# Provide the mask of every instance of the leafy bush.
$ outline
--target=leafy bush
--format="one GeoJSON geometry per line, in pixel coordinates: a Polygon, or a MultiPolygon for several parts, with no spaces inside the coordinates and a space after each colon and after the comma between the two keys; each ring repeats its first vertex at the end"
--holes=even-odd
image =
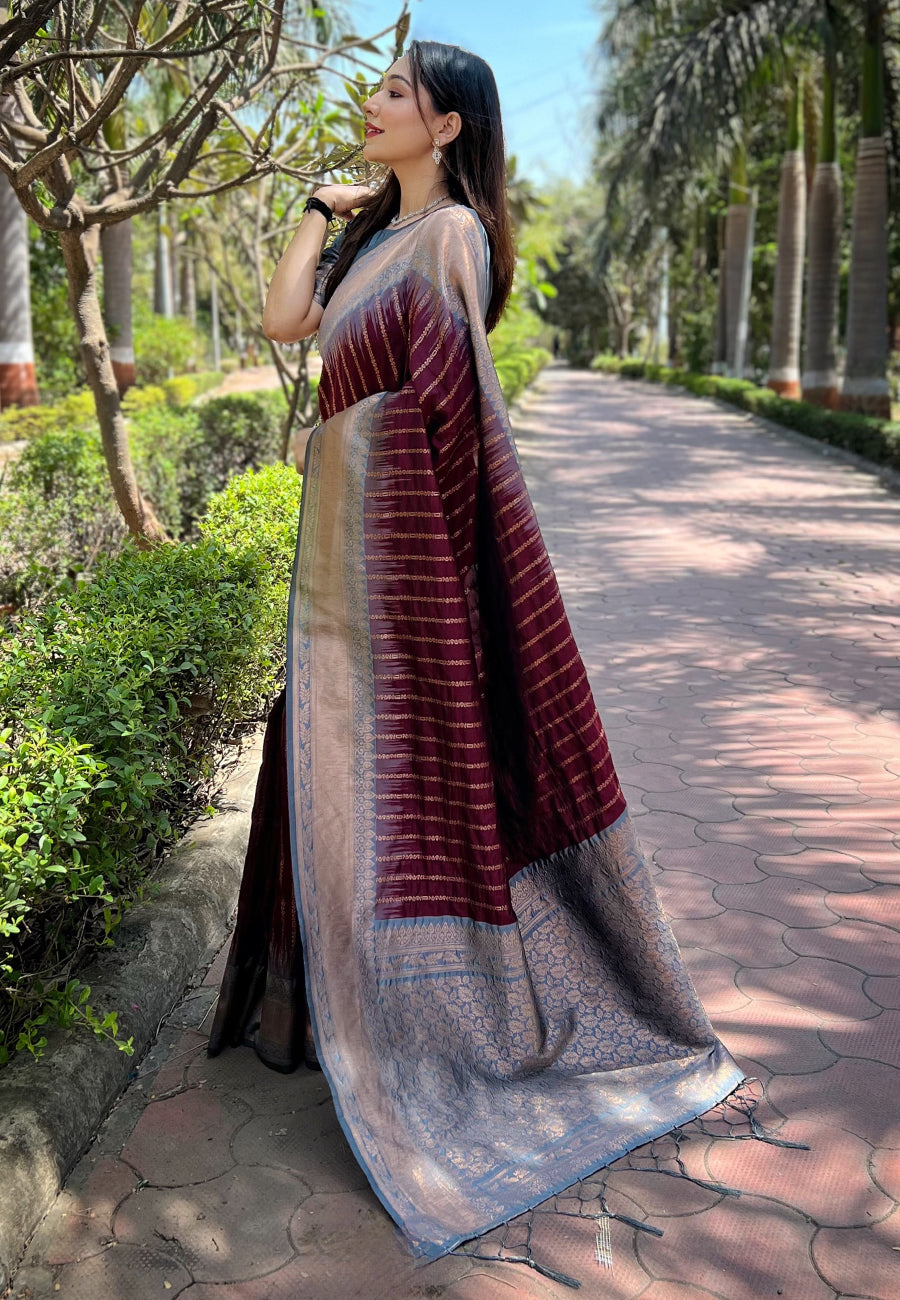
{"type": "Polygon", "coordinates": [[[552,358],[549,350],[535,345],[535,339],[545,331],[545,322],[536,312],[522,306],[514,295],[501,320],[489,337],[489,345],[505,402],[510,404],[552,358]]]}
{"type": "Polygon", "coordinates": [[[127,389],[121,400],[122,412],[127,416],[155,407],[161,407],[167,405],[165,388],[160,384],[148,384],[139,386],[133,386],[127,389]]]}
{"type": "Polygon", "coordinates": [[[294,469],[280,464],[244,474],[210,502],[196,544],[139,551],[129,538],[117,558],[102,557],[94,580],[25,615],[5,635],[0,663],[0,867],[4,887],[0,899],[0,1065],[12,1049],[40,1051],[44,1023],[82,1023],[107,1036],[116,1034],[115,1018],[96,1019],[77,973],[92,948],[109,942],[124,910],[140,893],[147,870],[189,811],[198,783],[212,774],[212,747],[258,713],[276,685],[284,659],[284,629],[302,483],[294,469]]]}
{"type": "MultiPolygon", "coordinates": [[[[88,576],[101,554],[118,554],[128,532],[113,497],[99,434],[92,418],[79,425],[59,424],[58,408],[51,408],[54,418],[49,427],[33,435],[19,457],[0,475],[0,603],[23,606],[88,576]]],[[[287,408],[281,393],[236,395],[186,407],[169,407],[163,388],[131,390],[126,396],[130,448],[138,481],[169,534],[182,539],[195,537],[196,524],[213,493],[222,490],[235,473],[273,461],[280,447],[280,426],[287,408]],[[132,393],[151,393],[151,400],[133,407],[128,403],[132,393]]]]}
{"type": "Polygon", "coordinates": [[[169,375],[170,371],[180,374],[186,371],[200,368],[206,357],[209,342],[200,331],[193,328],[188,320],[182,317],[167,318],[156,314],[142,298],[135,298],[133,308],[133,333],[137,375],[140,383],[161,384],[169,375]]]}
{"type": "Polygon", "coordinates": [[[87,377],[76,328],[68,298],[68,279],[60,241],[57,233],[44,231],[29,220],[28,235],[30,246],[29,267],[31,286],[31,317],[37,386],[43,402],[53,402],[87,384],[87,377]]]}
{"type": "Polygon", "coordinates": [[[173,407],[189,404],[199,396],[220,385],[225,375],[220,371],[204,371],[194,374],[172,376],[162,384],[166,402],[173,407]]]}
{"type": "Polygon", "coordinates": [[[751,382],[648,365],[638,360],[623,360],[603,353],[593,359],[592,368],[627,378],[639,378],[681,386],[699,396],[716,398],[814,438],[853,452],[877,463],[900,470],[900,423],[882,420],[861,414],[828,410],[809,403],[782,398],[769,389],[757,386],[751,382]]]}
{"type": "Polygon", "coordinates": [[[116,553],[126,532],[124,522],[113,498],[98,431],[72,425],[67,428],[53,428],[34,437],[7,470],[0,489],[0,603],[22,605],[52,593],[61,586],[70,585],[91,568],[100,553],[116,553]]]}
{"type": "Polygon", "coordinates": [[[510,405],[547,363],[550,355],[546,350],[534,348],[514,356],[501,357],[494,363],[505,402],[510,405]]]}
{"type": "Polygon", "coordinates": [[[96,417],[93,395],[88,388],[70,394],[51,406],[14,407],[0,413],[0,442],[28,439],[49,429],[59,429],[75,425],[85,426],[94,422],[96,417]]]}
{"type": "Polygon", "coordinates": [[[232,477],[248,468],[270,463],[279,457],[283,423],[287,415],[287,405],[282,392],[278,391],[238,394],[211,398],[192,409],[198,421],[199,433],[190,453],[185,455],[181,491],[183,531],[186,536],[194,518],[201,514],[210,496],[223,488],[232,477]]]}

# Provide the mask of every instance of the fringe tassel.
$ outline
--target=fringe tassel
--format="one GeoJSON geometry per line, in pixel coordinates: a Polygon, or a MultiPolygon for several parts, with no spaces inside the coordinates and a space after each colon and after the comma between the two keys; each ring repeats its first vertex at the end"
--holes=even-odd
{"type": "Polygon", "coordinates": [[[757,1140],[783,1148],[809,1150],[808,1144],[784,1140],[767,1131],[755,1116],[764,1088],[757,1078],[749,1078],[709,1112],[634,1151],[545,1202],[475,1240],[462,1244],[450,1253],[485,1261],[522,1264],[570,1289],[581,1289],[581,1281],[535,1260],[532,1239],[538,1216],[555,1215],[595,1221],[594,1261],[597,1267],[613,1270],[610,1223],[613,1219],[660,1238],[664,1230],[650,1223],[611,1211],[606,1202],[606,1192],[613,1189],[616,1172],[660,1174],[683,1179],[722,1197],[740,1197],[741,1191],[689,1175],[681,1156],[681,1145],[695,1137],[707,1137],[719,1140],[757,1140]],[[676,1168],[664,1168],[664,1162],[674,1163],[676,1168]],[[563,1208],[575,1201],[577,1209],[563,1208]],[[525,1238],[510,1244],[520,1233],[525,1238]],[[758,1093],[753,1091],[753,1084],[759,1085],[758,1093]]]}

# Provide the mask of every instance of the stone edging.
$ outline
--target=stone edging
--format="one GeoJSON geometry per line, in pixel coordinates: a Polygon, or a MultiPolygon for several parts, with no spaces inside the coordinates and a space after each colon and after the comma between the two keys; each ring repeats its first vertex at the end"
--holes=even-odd
{"type": "Polygon", "coordinates": [[[91,1003],[100,1014],[116,1009],[121,1038],[134,1037],[133,1057],[84,1030],[52,1030],[41,1060],[18,1055],[0,1075],[0,1295],[5,1291],[35,1228],[53,1203],[67,1176],[94,1137],[157,1035],[162,1021],[174,1009],[198,969],[207,966],[221,946],[236,901],[245,857],[264,732],[263,726],[241,740],[238,760],[217,791],[217,815],[196,820],[165,858],[152,878],[162,886],[157,897],[128,911],[117,931],[115,947],[101,953],[80,976],[92,989],[91,1003]]]}

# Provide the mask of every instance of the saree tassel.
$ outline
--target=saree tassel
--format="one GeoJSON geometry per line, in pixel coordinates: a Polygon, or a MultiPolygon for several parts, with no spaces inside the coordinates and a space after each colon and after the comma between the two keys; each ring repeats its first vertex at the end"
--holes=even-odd
{"type": "Polygon", "coordinates": [[[611,1235],[608,1215],[600,1215],[597,1219],[597,1227],[595,1235],[595,1260],[598,1266],[611,1270],[613,1268],[611,1235]]]}

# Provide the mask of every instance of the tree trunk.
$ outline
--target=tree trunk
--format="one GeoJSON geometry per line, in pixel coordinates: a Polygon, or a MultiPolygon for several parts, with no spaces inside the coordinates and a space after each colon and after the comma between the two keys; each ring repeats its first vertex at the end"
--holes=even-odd
{"type": "Polygon", "coordinates": [[[754,200],[749,191],[745,149],[742,143],[735,150],[731,168],[729,206],[726,219],[725,241],[726,245],[726,373],[731,377],[742,379],[748,333],[748,321],[755,215],[754,200]]]}
{"type": "Polygon", "coordinates": [[[822,121],[817,163],[809,206],[804,369],[802,379],[802,400],[831,408],[838,406],[839,394],[836,352],[837,348],[840,276],[840,249],[843,224],[843,194],[841,170],[838,162],[834,104],[836,73],[836,55],[833,34],[829,27],[825,33],[822,121]]]}
{"type": "Polygon", "coordinates": [[[659,354],[660,347],[664,348],[663,364],[671,364],[671,354],[669,346],[670,336],[670,289],[669,250],[666,231],[663,236],[666,241],[663,245],[660,270],[657,322],[657,358],[659,354]]]}
{"type": "MultiPolygon", "coordinates": [[[[31,317],[30,268],[28,220],[7,177],[3,174],[0,178],[0,305],[0,409],[10,406],[31,406],[41,404],[35,372],[31,317]]],[[[21,113],[11,94],[2,97],[2,115],[21,120],[21,113]]]]}
{"type": "Polygon", "coordinates": [[[120,397],[135,383],[136,377],[132,327],[132,219],[101,227],[100,244],[103,269],[103,312],[105,325],[111,339],[110,355],[120,397]]]}
{"type": "Polygon", "coordinates": [[[789,115],[787,145],[782,164],[778,214],[777,253],[769,366],[768,387],[781,396],[797,400],[800,395],[800,351],[805,243],[807,184],[806,160],[803,149],[804,79],[795,79],[789,115]]]}
{"type": "Polygon", "coordinates": [[[169,319],[173,316],[172,292],[170,262],[170,244],[165,215],[165,203],[160,203],[157,215],[157,231],[154,288],[154,312],[169,319]]]}
{"type": "Polygon", "coordinates": [[[178,316],[182,314],[182,308],[180,294],[180,273],[181,259],[180,232],[177,226],[173,224],[172,233],[169,239],[169,258],[170,290],[173,316],[178,316]]]}
{"type": "Polygon", "coordinates": [[[781,396],[795,399],[800,397],[800,345],[802,314],[806,216],[806,185],[804,156],[801,148],[786,151],[782,165],[778,220],[777,253],[768,387],[781,396]]]}
{"type": "Polygon", "coordinates": [[[192,327],[196,328],[197,322],[196,279],[195,260],[190,248],[187,244],[182,252],[181,263],[181,283],[180,300],[183,314],[187,317],[192,327]]]}
{"type": "Polygon", "coordinates": [[[883,5],[880,0],[868,0],[863,61],[862,132],[858,147],[853,214],[846,342],[847,346],[845,373],[840,403],[842,409],[854,410],[889,419],[891,414],[891,396],[887,374],[888,352],[888,205],[886,149],[884,137],[884,100],[882,78],[882,37],[883,5]]]}
{"type": "Polygon", "coordinates": [[[817,164],[810,204],[808,236],[809,241],[806,298],[806,331],[802,394],[803,400],[834,409],[838,405],[839,393],[836,350],[837,346],[840,279],[840,245],[843,222],[843,193],[840,166],[836,161],[817,164]]]}
{"type": "Polygon", "coordinates": [[[726,224],[726,373],[731,377],[742,377],[744,361],[744,347],[746,343],[746,308],[748,301],[746,280],[747,272],[748,244],[752,239],[753,217],[752,205],[748,203],[732,203],[728,209],[726,224]]]}
{"type": "Polygon", "coordinates": [[[79,338],[88,380],[94,395],[104,454],[116,499],[128,527],[142,550],[169,539],[156,517],[151,504],[141,493],[135,478],[113,365],[103,323],[97,291],[97,257],[100,231],[94,226],[86,230],[74,227],[60,233],[60,239],[68,276],[69,301],[79,338]]]}
{"type": "Polygon", "coordinates": [[[718,271],[714,350],[711,371],[714,375],[723,375],[726,371],[727,343],[727,285],[728,281],[726,240],[725,235],[726,219],[720,215],[718,222],[718,271]]]}
{"type": "Polygon", "coordinates": [[[213,356],[213,368],[215,372],[221,370],[221,348],[220,325],[218,299],[217,278],[215,270],[210,266],[210,303],[213,356]]]}

